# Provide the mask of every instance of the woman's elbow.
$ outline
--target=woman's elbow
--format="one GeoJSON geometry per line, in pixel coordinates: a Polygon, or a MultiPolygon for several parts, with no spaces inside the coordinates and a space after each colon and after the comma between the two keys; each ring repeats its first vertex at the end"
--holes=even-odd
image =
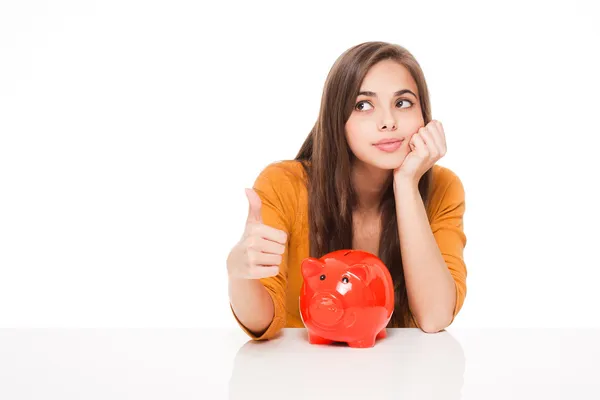
{"type": "Polygon", "coordinates": [[[419,327],[423,332],[428,333],[436,333],[442,331],[447,327],[449,326],[450,322],[453,319],[449,318],[451,319],[446,319],[442,322],[433,320],[429,321],[423,321],[423,322],[419,324],[419,327]]]}

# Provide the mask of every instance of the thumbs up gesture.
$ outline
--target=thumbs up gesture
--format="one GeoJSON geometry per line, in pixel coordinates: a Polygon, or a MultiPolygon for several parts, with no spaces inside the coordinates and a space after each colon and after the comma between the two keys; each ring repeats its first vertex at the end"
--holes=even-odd
{"type": "Polygon", "coordinates": [[[261,212],[262,206],[262,202],[260,198],[256,192],[252,189],[245,189],[246,193],[249,203],[249,210],[246,225],[250,223],[262,223],[262,217],[261,212]]]}
{"type": "Polygon", "coordinates": [[[262,217],[262,203],[258,194],[252,189],[245,189],[249,204],[249,209],[244,231],[241,239],[232,249],[227,259],[228,276],[246,279],[257,279],[277,275],[278,273],[287,240],[287,233],[283,231],[264,224],[262,217]]]}

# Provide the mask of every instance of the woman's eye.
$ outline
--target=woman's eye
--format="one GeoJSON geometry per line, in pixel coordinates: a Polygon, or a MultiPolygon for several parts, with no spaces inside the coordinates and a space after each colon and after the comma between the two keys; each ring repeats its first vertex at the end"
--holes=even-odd
{"type": "MultiPolygon", "coordinates": [[[[399,108],[408,108],[413,105],[413,103],[412,101],[403,99],[404,100],[400,100],[395,104],[403,103],[405,104],[408,103],[411,105],[408,107],[402,107],[402,106],[399,108]]],[[[370,107],[370,104],[366,101],[360,101],[355,105],[355,109],[356,109],[359,111],[365,111],[364,108],[362,109],[357,108],[362,104],[369,104],[370,107]]]]}
{"type": "MultiPolygon", "coordinates": [[[[410,103],[410,107],[411,106],[414,104],[409,100],[399,100],[397,104],[400,103],[405,103],[403,104],[410,103]]],[[[399,107],[402,108],[410,108],[408,107],[399,107]]]]}
{"type": "Polygon", "coordinates": [[[357,103],[355,107],[355,109],[358,109],[359,112],[360,111],[364,111],[364,109],[359,109],[357,108],[360,106],[358,105],[365,104],[369,104],[369,103],[365,101],[361,101],[357,103]]]}

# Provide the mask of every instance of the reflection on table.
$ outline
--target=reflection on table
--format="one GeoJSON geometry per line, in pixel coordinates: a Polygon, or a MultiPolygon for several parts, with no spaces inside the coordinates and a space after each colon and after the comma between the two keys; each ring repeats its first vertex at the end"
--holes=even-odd
{"type": "Polygon", "coordinates": [[[307,330],[289,328],[276,338],[266,341],[249,341],[241,347],[235,358],[229,388],[230,400],[269,399],[460,399],[465,367],[465,357],[460,343],[447,331],[427,335],[418,329],[388,329],[388,337],[378,340],[373,348],[351,348],[345,344],[319,345],[308,344],[307,330]]]}

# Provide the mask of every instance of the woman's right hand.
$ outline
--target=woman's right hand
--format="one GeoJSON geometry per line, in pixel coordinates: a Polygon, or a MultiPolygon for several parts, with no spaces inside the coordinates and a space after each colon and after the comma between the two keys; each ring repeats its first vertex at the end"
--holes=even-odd
{"type": "Polygon", "coordinates": [[[283,231],[264,224],[261,215],[262,202],[257,193],[251,189],[246,189],[246,193],[249,203],[249,210],[244,232],[241,239],[232,249],[227,259],[228,277],[247,279],[257,279],[278,275],[288,235],[283,231]]]}

